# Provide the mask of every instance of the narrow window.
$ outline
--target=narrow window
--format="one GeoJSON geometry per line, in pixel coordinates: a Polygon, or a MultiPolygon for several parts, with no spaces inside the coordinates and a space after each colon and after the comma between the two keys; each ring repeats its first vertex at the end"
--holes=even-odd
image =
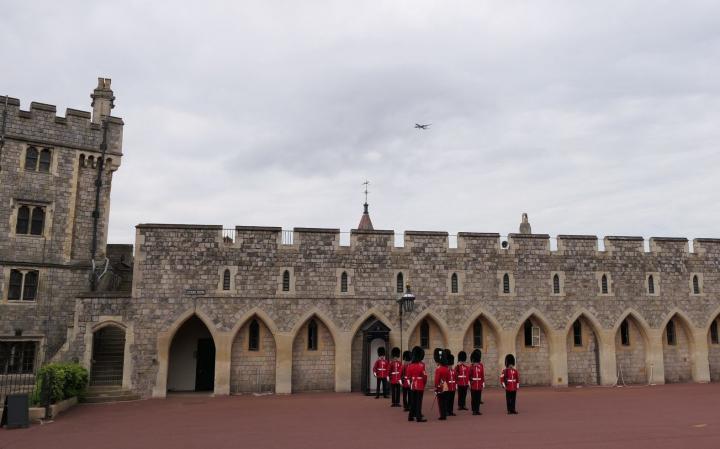
{"type": "Polygon", "coordinates": [[[620,330],[621,336],[621,344],[624,346],[630,346],[630,339],[629,324],[626,318],[621,324],[620,330]]]}
{"type": "Polygon", "coordinates": [[[231,280],[231,276],[230,271],[229,269],[225,269],[223,275],[223,290],[228,291],[226,290],[230,290],[231,280]]]}
{"type": "Polygon", "coordinates": [[[256,319],[253,319],[250,324],[249,328],[248,345],[248,351],[259,351],[259,324],[256,319]]]}
{"type": "Polygon", "coordinates": [[[710,329],[711,339],[711,343],[714,344],[719,344],[720,342],[720,337],[718,333],[718,324],[717,320],[716,320],[712,322],[710,329]]]}
{"type": "Polygon", "coordinates": [[[648,293],[651,294],[651,295],[655,293],[655,290],[654,279],[653,275],[649,275],[648,278],[648,293]]]}
{"type": "Polygon", "coordinates": [[[533,345],[533,326],[531,321],[530,320],[526,320],[524,324],[524,345],[527,347],[532,347],[533,345]]]}
{"type": "Polygon", "coordinates": [[[346,293],[348,290],[348,276],[347,272],[342,272],[341,277],[340,287],[341,292],[346,293]]]}
{"type": "Polygon", "coordinates": [[[607,275],[603,274],[601,280],[601,290],[602,294],[608,294],[608,282],[607,275]]]}
{"type": "Polygon", "coordinates": [[[24,282],[22,299],[28,301],[35,300],[37,292],[38,280],[38,271],[28,271],[25,275],[24,282]]]}
{"type": "Polygon", "coordinates": [[[481,321],[478,318],[473,325],[473,348],[483,348],[483,326],[481,321]]]}
{"type": "Polygon", "coordinates": [[[573,338],[574,346],[579,347],[583,346],[582,335],[582,326],[580,321],[578,318],[573,324],[573,338]]]}
{"type": "Polygon", "coordinates": [[[692,280],[693,288],[693,293],[696,294],[700,294],[700,290],[699,279],[697,275],[694,275],[692,280]]]}
{"type": "Polygon", "coordinates": [[[459,289],[458,281],[458,277],[457,273],[453,273],[451,277],[451,292],[454,293],[458,293],[459,289]]]}
{"type": "Polygon", "coordinates": [[[43,235],[44,221],[45,215],[44,208],[40,207],[34,207],[32,213],[31,227],[30,234],[35,235],[43,235]]]}
{"type": "Polygon", "coordinates": [[[20,300],[22,295],[22,289],[23,275],[20,271],[16,270],[11,270],[10,277],[8,293],[8,300],[20,300]]]}
{"type": "Polygon", "coordinates": [[[50,168],[51,160],[51,152],[49,149],[45,149],[40,153],[39,162],[39,172],[49,172],[50,168]]]}
{"type": "Polygon", "coordinates": [[[30,218],[30,208],[27,206],[20,206],[18,210],[16,228],[16,234],[28,234],[30,218]]]}
{"type": "Polygon", "coordinates": [[[508,272],[503,275],[503,293],[510,293],[510,280],[508,272]]]}
{"type": "Polygon", "coordinates": [[[402,273],[398,273],[396,279],[396,289],[397,293],[403,293],[404,291],[404,282],[403,275],[402,273]]]}
{"type": "Polygon", "coordinates": [[[32,171],[36,171],[37,169],[38,156],[38,152],[36,148],[32,147],[28,147],[26,152],[25,165],[25,170],[32,171]]]}
{"type": "Polygon", "coordinates": [[[308,336],[307,349],[315,352],[318,348],[318,327],[316,322],[313,318],[308,325],[308,336]]]}
{"type": "Polygon", "coordinates": [[[667,344],[670,345],[676,345],[676,334],[674,322],[675,321],[671,320],[667,323],[666,330],[667,344]]]}
{"type": "Polygon", "coordinates": [[[424,349],[429,349],[430,345],[430,333],[429,324],[427,320],[423,320],[420,327],[420,347],[424,349]]]}
{"type": "Polygon", "coordinates": [[[288,270],[285,270],[283,273],[282,286],[282,290],[285,292],[289,292],[290,288],[290,274],[288,270]]]}
{"type": "Polygon", "coordinates": [[[556,294],[560,294],[560,279],[558,274],[555,274],[553,277],[553,293],[556,294]]]}

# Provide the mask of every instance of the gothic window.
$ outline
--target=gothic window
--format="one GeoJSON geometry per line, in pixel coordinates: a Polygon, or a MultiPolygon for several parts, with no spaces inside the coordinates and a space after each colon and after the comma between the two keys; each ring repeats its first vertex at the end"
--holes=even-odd
{"type": "Polygon", "coordinates": [[[699,279],[697,275],[693,275],[692,281],[693,291],[694,294],[700,294],[700,286],[699,279]]]}
{"type": "Polygon", "coordinates": [[[624,346],[630,346],[630,339],[629,324],[627,319],[625,319],[621,324],[620,328],[621,340],[621,344],[624,346]]]}
{"type": "Polygon", "coordinates": [[[601,278],[601,293],[603,294],[607,294],[609,293],[608,284],[608,279],[606,274],[603,274],[601,278]]]}
{"type": "Polygon", "coordinates": [[[540,347],[540,331],[539,327],[533,325],[529,318],[524,324],[524,343],[526,347],[540,347]]]}
{"type": "Polygon", "coordinates": [[[31,146],[27,148],[26,152],[25,161],[25,170],[32,171],[37,171],[38,156],[38,152],[36,148],[31,146]]]}
{"type": "Polygon", "coordinates": [[[259,324],[256,319],[253,319],[250,324],[249,328],[248,345],[248,351],[259,351],[259,324]]]}
{"type": "Polygon", "coordinates": [[[477,318],[473,324],[473,348],[483,348],[483,327],[482,322],[477,318]]]}
{"type": "Polygon", "coordinates": [[[13,269],[10,274],[7,299],[10,301],[31,301],[36,300],[38,284],[38,271],[32,270],[24,272],[19,270],[13,269]]]}
{"type": "Polygon", "coordinates": [[[282,291],[287,292],[291,291],[290,290],[290,273],[287,269],[283,272],[282,285],[282,291]]]}
{"type": "Polygon", "coordinates": [[[397,293],[403,293],[404,291],[404,282],[403,275],[402,273],[398,273],[396,279],[396,289],[397,293]]]}
{"type": "Polygon", "coordinates": [[[420,326],[420,347],[424,349],[429,349],[430,345],[430,331],[429,324],[427,320],[423,320],[420,326]]]}
{"type": "Polygon", "coordinates": [[[503,276],[503,293],[510,293],[510,278],[508,273],[505,273],[503,276]]]}
{"type": "Polygon", "coordinates": [[[652,295],[653,294],[655,294],[655,286],[654,279],[653,275],[649,275],[648,278],[648,293],[652,295]]]}
{"type": "Polygon", "coordinates": [[[36,342],[32,341],[2,341],[0,344],[0,374],[30,374],[34,372],[35,359],[36,353],[36,342]]]}
{"type": "Polygon", "coordinates": [[[21,235],[43,235],[45,216],[45,207],[41,206],[24,205],[20,205],[17,211],[16,234],[21,235]]]}
{"type": "Polygon", "coordinates": [[[307,349],[315,352],[318,348],[318,327],[316,321],[313,319],[311,319],[308,325],[308,331],[307,329],[308,334],[307,339],[307,349]]]}
{"type": "Polygon", "coordinates": [[[710,329],[711,344],[720,344],[720,337],[718,331],[718,321],[714,320],[711,324],[710,329]]]}
{"type": "Polygon", "coordinates": [[[670,345],[676,345],[676,331],[675,327],[674,322],[675,321],[671,320],[667,323],[666,330],[667,344],[670,345]]]}
{"type": "Polygon", "coordinates": [[[556,294],[560,294],[560,278],[558,274],[554,274],[553,279],[553,293],[556,294]]]}
{"type": "Polygon", "coordinates": [[[229,269],[225,269],[223,275],[223,290],[230,290],[231,282],[231,276],[230,271],[229,269]]]}
{"type": "Polygon", "coordinates": [[[347,272],[343,272],[341,275],[340,286],[340,291],[344,293],[348,292],[348,276],[347,272]]]}
{"type": "Polygon", "coordinates": [[[39,172],[49,172],[50,168],[51,160],[51,152],[49,149],[45,149],[40,153],[39,162],[39,172]]]}
{"type": "Polygon", "coordinates": [[[42,235],[43,233],[45,215],[44,208],[40,207],[34,207],[32,213],[31,225],[30,234],[35,235],[42,235]]]}
{"type": "Polygon", "coordinates": [[[578,318],[573,324],[573,338],[574,346],[578,347],[583,346],[582,335],[582,326],[580,321],[578,318]]]}
{"type": "Polygon", "coordinates": [[[459,291],[458,277],[457,273],[453,273],[451,277],[451,292],[454,293],[458,293],[459,291]]]}
{"type": "Polygon", "coordinates": [[[22,205],[18,209],[16,227],[16,234],[27,234],[29,230],[30,214],[30,207],[22,205]]]}

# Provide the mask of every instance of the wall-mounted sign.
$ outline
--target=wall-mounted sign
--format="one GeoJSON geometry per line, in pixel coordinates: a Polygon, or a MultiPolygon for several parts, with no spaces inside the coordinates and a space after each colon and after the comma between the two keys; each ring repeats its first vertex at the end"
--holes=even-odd
{"type": "Polygon", "coordinates": [[[201,295],[205,295],[206,293],[207,292],[203,289],[186,289],[185,292],[186,295],[195,296],[201,295]]]}

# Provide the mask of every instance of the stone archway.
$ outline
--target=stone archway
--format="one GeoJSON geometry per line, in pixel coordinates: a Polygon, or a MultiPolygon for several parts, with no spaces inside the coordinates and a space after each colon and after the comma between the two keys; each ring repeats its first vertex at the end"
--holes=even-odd
{"type": "Polygon", "coordinates": [[[619,384],[644,384],[648,382],[649,374],[647,367],[647,350],[648,344],[645,329],[638,319],[633,314],[628,314],[619,324],[615,337],[616,361],[619,384]]]}
{"type": "Polygon", "coordinates": [[[499,363],[500,358],[498,345],[499,337],[498,331],[492,323],[484,316],[480,315],[471,322],[466,331],[463,340],[463,349],[468,355],[468,362],[470,357],[470,353],[475,349],[480,349],[482,353],[482,362],[484,366],[486,386],[499,386],[499,375],[501,369],[499,363]]]}
{"type": "Polygon", "coordinates": [[[599,339],[594,326],[582,313],[570,326],[566,339],[568,374],[568,385],[598,385],[600,382],[599,375],[600,371],[599,366],[599,339]]]}
{"type": "Polygon", "coordinates": [[[125,351],[125,329],[119,325],[109,324],[98,329],[93,332],[92,343],[92,353],[90,375],[90,386],[122,386],[123,382],[123,374],[125,351]]]}
{"type": "Polygon", "coordinates": [[[293,340],[292,363],[292,392],[317,391],[335,391],[335,342],[332,334],[325,322],[316,315],[313,315],[299,328],[293,340]]]}
{"type": "MultiPolygon", "coordinates": [[[[377,327],[388,331],[389,327],[385,322],[374,315],[370,315],[358,328],[353,337],[351,344],[351,392],[365,392],[362,385],[367,382],[368,375],[364,366],[367,364],[370,370],[377,358],[377,347],[387,347],[387,341],[379,336],[368,334],[369,338],[373,338],[372,341],[364,342],[365,331],[370,327],[372,328],[377,327]],[[363,352],[369,349],[369,355],[363,352]],[[365,358],[365,363],[362,362],[365,358]],[[365,380],[362,379],[365,375],[365,380]]],[[[370,389],[374,391],[375,385],[369,385],[370,389]]],[[[388,351],[389,358],[389,348],[386,348],[388,351]]]]}
{"type": "Polygon", "coordinates": [[[521,324],[516,336],[515,345],[517,366],[522,374],[522,384],[527,385],[551,385],[552,379],[552,368],[550,362],[550,343],[548,337],[548,326],[537,316],[531,313],[521,324]]]}
{"type": "Polygon", "coordinates": [[[666,383],[679,383],[692,382],[692,363],[693,345],[687,323],[678,314],[674,314],[668,321],[663,330],[662,338],[664,371],[666,383]]]}
{"type": "Polygon", "coordinates": [[[707,336],[710,380],[713,382],[720,382],[720,315],[716,315],[710,324],[707,336]]]}
{"type": "Polygon", "coordinates": [[[172,340],[169,351],[167,387],[167,392],[182,391],[213,391],[215,382],[215,343],[211,332],[202,320],[196,315],[192,315],[179,327],[172,340]]]}
{"type": "Polygon", "coordinates": [[[274,335],[263,319],[257,315],[253,315],[244,322],[235,335],[232,344],[231,352],[230,389],[231,393],[256,393],[275,392],[276,370],[276,344],[274,335]]]}
{"type": "Polygon", "coordinates": [[[430,314],[427,314],[417,322],[409,335],[408,344],[408,348],[412,349],[415,346],[421,346],[425,351],[425,359],[426,371],[430,380],[427,384],[427,388],[431,388],[433,375],[436,367],[433,357],[433,350],[436,348],[448,348],[447,338],[440,325],[430,314]]]}

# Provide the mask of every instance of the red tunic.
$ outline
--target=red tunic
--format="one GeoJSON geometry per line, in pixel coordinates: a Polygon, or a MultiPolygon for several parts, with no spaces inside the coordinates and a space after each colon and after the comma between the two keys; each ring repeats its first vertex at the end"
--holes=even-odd
{"type": "Polygon", "coordinates": [[[469,385],[469,381],[470,381],[469,377],[470,367],[463,362],[462,362],[455,366],[455,372],[457,380],[457,386],[461,387],[465,387],[469,385]]]}
{"type": "Polygon", "coordinates": [[[445,391],[449,391],[450,371],[448,367],[444,365],[440,365],[436,367],[434,375],[434,385],[436,393],[441,393],[445,391]],[[446,387],[442,386],[446,384],[446,387]]]}
{"type": "Polygon", "coordinates": [[[510,392],[518,390],[520,381],[519,373],[516,369],[512,368],[504,368],[501,373],[500,380],[501,384],[505,390],[510,392]]]}
{"type": "Polygon", "coordinates": [[[427,375],[425,371],[425,366],[423,362],[417,362],[415,363],[411,363],[407,366],[406,372],[410,380],[410,388],[414,391],[422,391],[425,389],[425,385],[427,381],[427,375]]]}
{"type": "Polygon", "coordinates": [[[408,377],[407,370],[409,363],[403,363],[401,372],[402,380],[402,387],[405,388],[410,388],[410,378],[408,377]]]}
{"type": "Polygon", "coordinates": [[[398,360],[392,360],[389,364],[389,376],[391,384],[397,384],[401,382],[402,372],[402,363],[398,360]]]}
{"type": "Polygon", "coordinates": [[[469,373],[470,386],[471,390],[476,391],[482,391],[484,387],[485,382],[484,375],[484,367],[482,363],[473,364],[470,368],[469,373]]]}
{"type": "Polygon", "coordinates": [[[455,368],[448,368],[449,375],[448,386],[448,391],[453,392],[455,392],[457,389],[456,373],[454,369],[455,368]]]}
{"type": "Polygon", "coordinates": [[[380,378],[387,378],[389,370],[389,362],[383,357],[376,359],[373,368],[373,376],[380,378]]]}

